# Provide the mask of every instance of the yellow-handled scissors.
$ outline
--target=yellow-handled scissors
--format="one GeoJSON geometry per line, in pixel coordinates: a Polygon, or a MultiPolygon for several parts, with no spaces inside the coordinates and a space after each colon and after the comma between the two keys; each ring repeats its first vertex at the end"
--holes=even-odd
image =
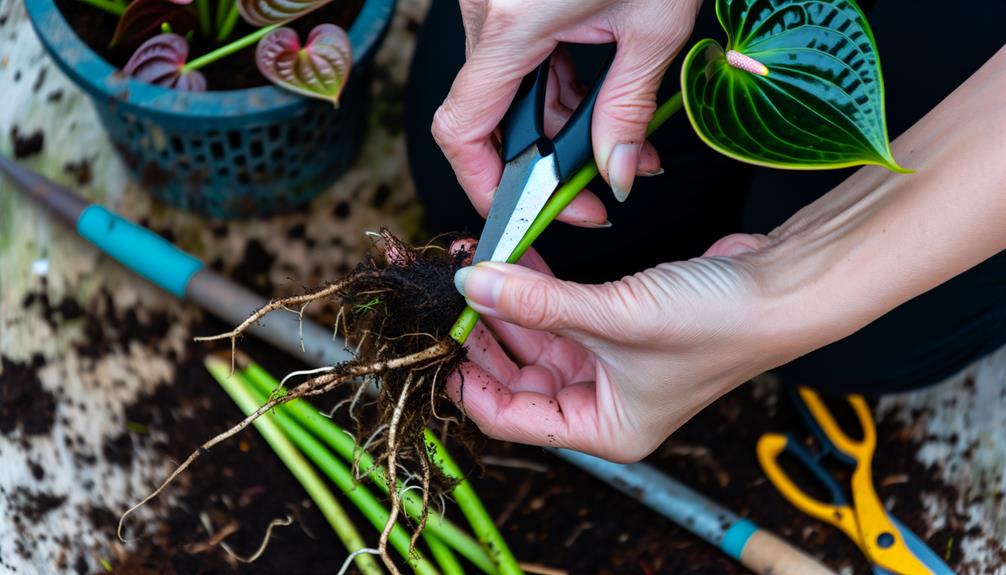
{"type": "Polygon", "coordinates": [[[764,472],[784,497],[806,514],[838,527],[862,550],[878,575],[945,575],[954,573],[922,540],[889,514],[883,506],[873,484],[872,463],[877,441],[876,430],[870,409],[862,396],[850,395],[847,399],[859,422],[862,438],[854,439],[842,429],[820,396],[811,389],[800,387],[797,392],[796,402],[798,411],[820,446],[820,454],[814,454],[799,441],[789,435],[765,434],[758,440],[757,455],[764,472]],[[779,464],[779,459],[784,453],[790,455],[830,492],[831,502],[825,502],[810,496],[795,483],[779,464]],[[851,504],[845,491],[819,462],[828,455],[853,468],[850,487],[851,504]]]}

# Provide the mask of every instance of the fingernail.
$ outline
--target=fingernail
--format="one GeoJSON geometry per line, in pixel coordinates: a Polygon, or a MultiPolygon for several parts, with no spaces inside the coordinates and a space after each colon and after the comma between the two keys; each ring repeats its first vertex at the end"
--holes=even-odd
{"type": "Polygon", "coordinates": [[[662,168],[661,168],[656,171],[650,172],[642,172],[640,175],[649,177],[656,176],[663,174],[666,171],[662,168]]]}
{"type": "Polygon", "coordinates": [[[454,279],[455,285],[458,290],[470,303],[487,308],[495,307],[503,284],[504,276],[501,272],[491,268],[482,266],[468,266],[458,270],[455,274],[454,279]]]}
{"type": "Polygon", "coordinates": [[[604,221],[606,222],[601,223],[590,221],[582,221],[577,224],[581,227],[591,229],[599,229],[608,228],[612,227],[612,223],[608,220],[604,221]]]}
{"type": "Polygon", "coordinates": [[[620,143],[615,146],[608,160],[608,173],[610,184],[616,198],[619,202],[624,202],[630,193],[637,168],[641,144],[620,143]]]}

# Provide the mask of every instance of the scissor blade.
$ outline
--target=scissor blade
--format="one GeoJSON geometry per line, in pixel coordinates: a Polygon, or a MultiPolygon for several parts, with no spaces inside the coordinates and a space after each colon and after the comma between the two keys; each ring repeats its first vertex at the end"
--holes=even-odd
{"type": "Polygon", "coordinates": [[[924,565],[930,570],[933,575],[955,575],[953,570],[945,563],[943,559],[932,550],[926,543],[907,527],[892,515],[887,514],[891,521],[899,531],[902,538],[911,553],[924,565]]]}
{"type": "Polygon", "coordinates": [[[473,259],[473,263],[490,260],[503,262],[507,260],[531,225],[559,183],[553,154],[542,157],[535,146],[531,146],[512,161],[507,163],[493,201],[488,218],[473,259]]]}

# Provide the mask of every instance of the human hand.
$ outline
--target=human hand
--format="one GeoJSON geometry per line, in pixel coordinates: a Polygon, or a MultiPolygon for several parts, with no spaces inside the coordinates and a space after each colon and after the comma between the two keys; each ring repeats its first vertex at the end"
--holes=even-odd
{"type": "Polygon", "coordinates": [[[616,461],[637,461],[652,451],[674,430],[713,400],[755,375],[799,355],[800,343],[784,337],[767,298],[760,290],[758,258],[769,241],[765,236],[734,235],[717,242],[702,258],[659,266],[619,281],[593,287],[556,280],[538,254],[529,251],[518,265],[486,263],[460,270],[455,281],[483,319],[468,341],[468,359],[448,384],[447,391],[487,436],[524,443],[571,448],[616,461]]]}
{"type": "Polygon", "coordinates": [[[902,304],[1006,249],[1006,164],[1000,160],[1006,145],[1006,110],[999,96],[1006,93],[1006,51],[1004,47],[967,81],[892,144],[895,157],[907,157],[917,174],[897,174],[878,166],[864,166],[829,193],[800,210],[768,236],[731,235],[715,243],[702,258],[662,265],[616,282],[590,287],[552,278],[541,258],[530,251],[518,266],[485,262],[459,271],[456,282],[492,333],[480,324],[469,341],[469,359],[447,389],[484,432],[494,437],[539,445],[568,447],[618,461],[633,461],[646,455],[684,421],[723,393],[755,375],[848,335],[902,304]]]}
{"type": "MultiPolygon", "coordinates": [[[[460,0],[466,36],[467,59],[443,104],[435,114],[432,131],[473,205],[485,217],[503,169],[493,134],[508,109],[523,77],[541,63],[560,42],[591,44],[617,42],[617,52],[599,94],[594,111],[592,128],[595,157],[601,175],[610,183],[619,201],[628,197],[635,175],[660,173],[660,161],[655,149],[645,141],[646,127],[656,108],[656,92],[666,69],[691,32],[700,0],[548,0],[530,3],[519,0],[460,0]]],[[[562,127],[585,93],[577,82],[571,62],[560,49],[552,59],[546,102],[545,131],[551,137],[562,127]]],[[[557,219],[586,227],[604,226],[607,220],[605,208],[595,195],[582,192],[557,219]]]]}

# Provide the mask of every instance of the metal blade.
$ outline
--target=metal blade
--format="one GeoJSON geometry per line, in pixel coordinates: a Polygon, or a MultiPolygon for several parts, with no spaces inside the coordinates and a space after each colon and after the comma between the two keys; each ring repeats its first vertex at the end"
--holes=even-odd
{"type": "Polygon", "coordinates": [[[507,163],[491,207],[488,218],[473,259],[473,263],[490,260],[503,262],[507,260],[551,195],[559,184],[554,155],[541,157],[536,146],[531,146],[512,161],[507,163]]]}
{"type": "Polygon", "coordinates": [[[891,521],[899,531],[902,538],[911,553],[930,570],[933,575],[955,575],[953,570],[945,563],[943,559],[932,550],[927,544],[896,518],[889,514],[888,515],[891,521]]]}

